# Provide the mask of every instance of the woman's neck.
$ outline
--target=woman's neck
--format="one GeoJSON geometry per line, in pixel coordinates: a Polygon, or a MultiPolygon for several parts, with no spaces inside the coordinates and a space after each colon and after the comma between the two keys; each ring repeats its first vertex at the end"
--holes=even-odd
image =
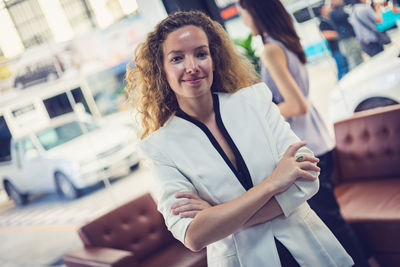
{"type": "Polygon", "coordinates": [[[179,107],[186,113],[190,116],[205,124],[207,124],[213,117],[214,119],[214,111],[212,94],[210,91],[210,93],[199,97],[193,98],[177,98],[179,107]]]}

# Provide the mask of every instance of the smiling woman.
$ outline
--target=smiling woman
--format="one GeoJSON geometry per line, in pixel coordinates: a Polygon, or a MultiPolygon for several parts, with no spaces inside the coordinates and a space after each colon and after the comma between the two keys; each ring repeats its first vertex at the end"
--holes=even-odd
{"type": "Polygon", "coordinates": [[[143,158],[155,175],[157,186],[155,193],[159,211],[163,214],[167,227],[189,250],[198,251],[206,247],[208,266],[300,266],[351,266],[353,262],[329,230],[305,202],[318,191],[318,161],[292,131],[280,114],[276,105],[272,103],[272,95],[265,84],[258,83],[252,64],[239,55],[224,29],[201,12],[176,12],[160,22],[136,51],[136,68],[128,71],[128,90],[135,90],[138,96],[136,104],[141,115],[143,131],[139,149],[143,158]]]}
{"type": "MultiPolygon", "coordinates": [[[[159,26],[157,30],[148,34],[147,39],[144,43],[140,44],[136,50],[134,64],[128,64],[127,68],[127,91],[133,96],[134,91],[139,112],[144,116],[141,117],[143,128],[142,137],[146,136],[152,132],[160,128],[177,109],[177,99],[168,82],[165,73],[164,64],[168,57],[164,52],[165,46],[164,44],[169,34],[174,32],[180,28],[190,25],[202,30],[203,34],[207,36],[206,48],[212,61],[213,66],[219,66],[213,72],[211,91],[216,92],[234,92],[241,88],[248,86],[259,80],[259,78],[251,65],[237,50],[222,26],[217,23],[217,22],[197,16],[187,17],[178,16],[173,20],[166,20],[159,26]],[[133,68],[129,68],[129,66],[137,66],[133,68]]],[[[188,40],[191,38],[185,38],[186,33],[182,32],[184,40],[188,40]]],[[[202,35],[198,31],[196,34],[202,35]]],[[[199,46],[205,45],[200,43],[199,46]]],[[[176,48],[172,50],[180,50],[176,48]]],[[[173,60],[180,59],[178,57],[173,60]]]]}

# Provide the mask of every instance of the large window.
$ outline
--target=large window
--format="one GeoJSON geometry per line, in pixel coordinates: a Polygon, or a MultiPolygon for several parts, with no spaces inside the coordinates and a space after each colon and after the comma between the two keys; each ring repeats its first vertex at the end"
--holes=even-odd
{"type": "Polygon", "coordinates": [[[86,112],[92,114],[87,103],[85,98],[80,87],[71,90],[72,95],[74,99],[75,103],[82,103],[84,107],[86,112]]]}
{"type": "Polygon", "coordinates": [[[50,117],[51,118],[53,118],[74,111],[66,93],[63,93],[56,96],[43,100],[43,102],[47,110],[50,117]]]}
{"type": "Polygon", "coordinates": [[[4,161],[7,161],[11,159],[10,150],[10,146],[11,134],[4,118],[4,116],[0,116],[0,163],[4,161]]]}
{"type": "Polygon", "coordinates": [[[25,48],[28,48],[34,46],[53,40],[53,36],[37,0],[9,0],[4,2],[9,12],[11,18],[18,32],[23,44],[25,48]]]}
{"type": "Polygon", "coordinates": [[[63,8],[70,24],[76,34],[84,33],[96,27],[96,25],[93,14],[92,10],[89,4],[86,0],[60,0],[61,5],[63,8]]]}

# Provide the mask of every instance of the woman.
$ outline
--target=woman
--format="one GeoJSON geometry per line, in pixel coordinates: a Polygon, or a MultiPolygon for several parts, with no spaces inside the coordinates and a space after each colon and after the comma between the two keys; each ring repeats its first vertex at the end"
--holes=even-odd
{"type": "Polygon", "coordinates": [[[309,207],[305,201],[318,191],[317,166],[318,160],[293,133],[281,117],[277,108],[271,101],[272,96],[264,84],[254,84],[257,78],[249,62],[239,55],[229,37],[221,26],[202,13],[192,12],[177,12],[164,19],[137,49],[135,59],[136,67],[127,71],[128,91],[135,89],[143,129],[142,140],[139,146],[142,155],[155,175],[158,186],[155,194],[158,204],[158,208],[163,215],[167,226],[173,235],[194,252],[207,247],[208,266],[281,266],[282,261],[293,255],[295,263],[311,266],[351,266],[353,262],[329,230],[309,207]],[[180,208],[174,205],[181,200],[175,196],[179,192],[193,192],[214,206],[202,206],[194,218],[180,216],[180,208]]]}
{"type": "Polygon", "coordinates": [[[320,184],[319,192],[307,202],[331,230],[353,258],[358,266],[367,266],[366,259],[357,238],[352,230],[342,217],[333,191],[334,187],[332,175],[334,166],[333,155],[334,142],[330,136],[326,127],[318,112],[313,105],[309,97],[309,80],[306,65],[306,57],[290,16],[279,0],[240,0],[241,15],[245,24],[250,28],[253,35],[261,35],[264,45],[261,57],[261,71],[262,79],[272,92],[273,98],[283,116],[290,124],[291,128],[300,139],[307,141],[309,147],[317,156],[320,160],[318,166],[322,169],[319,176],[320,184]]]}

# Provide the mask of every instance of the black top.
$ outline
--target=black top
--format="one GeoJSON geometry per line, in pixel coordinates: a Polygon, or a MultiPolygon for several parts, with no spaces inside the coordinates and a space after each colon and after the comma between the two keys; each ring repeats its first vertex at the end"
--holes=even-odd
{"type": "Polygon", "coordinates": [[[339,40],[345,39],[351,37],[355,37],[355,33],[352,26],[349,22],[348,20],[349,16],[344,10],[344,6],[342,5],[343,6],[334,7],[330,13],[330,17],[339,35],[339,40]]]}
{"type": "MultiPolygon", "coordinates": [[[[330,20],[323,17],[320,17],[320,21],[319,28],[321,32],[326,31],[335,31],[335,28],[333,24],[330,20]]],[[[326,40],[328,41],[328,45],[332,53],[337,51],[339,50],[338,43],[338,39],[333,39],[335,40],[326,40]]]]}
{"type": "Polygon", "coordinates": [[[175,115],[188,121],[194,124],[200,128],[207,136],[210,141],[232,171],[245,189],[248,190],[253,187],[253,183],[249,172],[246,164],[240,152],[233,141],[225,127],[222,120],[220,112],[219,103],[219,99],[217,94],[213,94],[213,104],[215,115],[217,125],[231,148],[235,156],[236,161],[237,169],[236,169],[223,150],[209,129],[203,123],[192,117],[186,113],[178,107],[178,109],[175,115]]]}

